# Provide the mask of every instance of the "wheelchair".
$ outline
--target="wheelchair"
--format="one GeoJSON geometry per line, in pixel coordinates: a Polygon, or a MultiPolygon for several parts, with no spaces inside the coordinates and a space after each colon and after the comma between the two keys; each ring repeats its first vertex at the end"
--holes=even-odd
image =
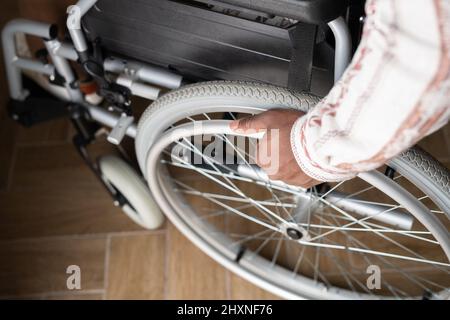
{"type": "Polygon", "coordinates": [[[2,42],[10,94],[9,115],[21,125],[30,126],[62,117],[69,117],[75,129],[74,146],[118,206],[136,223],[147,229],[159,228],[166,217],[195,245],[225,267],[247,280],[283,298],[301,299],[448,299],[450,291],[450,238],[450,174],[446,168],[421,149],[411,148],[378,169],[338,183],[326,183],[307,189],[272,180],[254,164],[251,150],[259,136],[230,131],[229,121],[275,108],[289,108],[306,112],[315,106],[344,72],[360,39],[364,22],[364,1],[326,0],[80,0],[68,8],[66,38],[58,39],[56,25],[21,19],[10,21],[2,31],[2,42]],[[126,157],[104,156],[92,161],[86,148],[106,127],[110,143],[119,146],[126,135],[134,139],[138,170],[126,157]],[[82,92],[75,65],[96,82],[95,99],[82,92]],[[44,48],[35,57],[27,49],[24,35],[42,38],[44,48]],[[140,117],[133,108],[132,96],[153,101],[140,117]],[[383,273],[374,289],[369,282],[369,272],[382,269],[383,273]]]}

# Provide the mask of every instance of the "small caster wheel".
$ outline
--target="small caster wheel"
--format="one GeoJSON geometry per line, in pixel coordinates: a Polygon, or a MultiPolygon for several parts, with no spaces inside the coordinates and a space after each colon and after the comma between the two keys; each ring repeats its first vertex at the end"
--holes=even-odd
{"type": "Polygon", "coordinates": [[[117,195],[118,199],[115,204],[121,207],[124,213],[136,223],[146,229],[156,229],[160,227],[164,221],[164,216],[161,212],[158,206],[154,201],[149,189],[142,179],[129,164],[117,156],[108,155],[99,158],[98,161],[99,168],[103,179],[109,188],[117,195]]]}

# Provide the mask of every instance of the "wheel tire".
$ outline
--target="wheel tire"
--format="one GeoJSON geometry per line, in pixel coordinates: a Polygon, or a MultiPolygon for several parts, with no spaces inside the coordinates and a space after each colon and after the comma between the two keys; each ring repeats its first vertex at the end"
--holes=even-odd
{"type": "MultiPolygon", "coordinates": [[[[157,100],[145,111],[139,123],[136,141],[136,149],[138,160],[142,171],[147,177],[147,159],[150,149],[159,139],[162,133],[176,122],[203,112],[240,112],[238,106],[244,106],[256,113],[273,108],[285,108],[298,109],[306,112],[318,102],[319,98],[306,94],[292,92],[287,89],[259,83],[228,81],[216,81],[191,85],[170,92],[157,100]]],[[[406,151],[388,163],[392,167],[421,189],[430,191],[429,195],[433,202],[450,218],[450,176],[449,171],[430,156],[421,150],[413,148],[406,151]]],[[[332,294],[320,289],[313,292],[304,291],[300,294],[294,293],[286,289],[278,287],[271,279],[264,278],[249,268],[245,269],[231,257],[222,254],[201,234],[201,230],[194,229],[181,217],[167,204],[164,209],[168,216],[179,230],[204,252],[227,268],[249,281],[273,293],[286,298],[305,298],[312,299],[322,298],[343,299],[339,292],[332,294]]],[[[148,176],[147,180],[156,183],[158,178],[148,176]]],[[[165,205],[163,200],[161,205],[165,205]]]]}
{"type": "Polygon", "coordinates": [[[144,228],[152,230],[160,227],[164,221],[164,216],[161,212],[158,206],[154,201],[149,190],[145,183],[130,165],[120,158],[112,155],[99,157],[98,162],[101,173],[104,180],[108,185],[113,187],[120,192],[127,201],[122,207],[123,212],[136,223],[144,228]]]}
{"type": "MultiPolygon", "coordinates": [[[[259,110],[268,110],[274,108],[284,108],[295,109],[307,112],[320,101],[319,97],[306,93],[300,93],[284,88],[261,83],[241,81],[210,81],[186,86],[168,93],[156,100],[151,106],[146,109],[139,122],[137,136],[135,142],[136,152],[141,171],[146,175],[146,159],[149,149],[163,131],[173,124],[173,118],[181,119],[187,116],[193,116],[200,109],[206,110],[211,103],[220,104],[243,105],[259,110]]],[[[403,171],[405,176],[415,184],[432,190],[430,197],[450,219],[450,171],[443,166],[430,155],[419,148],[415,147],[405,151],[388,163],[393,168],[398,171],[403,171]]]]}

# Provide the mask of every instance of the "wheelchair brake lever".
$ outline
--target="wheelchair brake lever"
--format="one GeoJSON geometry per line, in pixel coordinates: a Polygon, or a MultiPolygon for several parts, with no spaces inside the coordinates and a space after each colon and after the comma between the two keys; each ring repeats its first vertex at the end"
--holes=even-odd
{"type": "Polygon", "coordinates": [[[134,117],[128,115],[124,113],[123,112],[117,123],[112,130],[108,136],[107,139],[109,142],[115,145],[119,145],[123,139],[125,135],[128,128],[132,125],[134,121],[134,117]]]}

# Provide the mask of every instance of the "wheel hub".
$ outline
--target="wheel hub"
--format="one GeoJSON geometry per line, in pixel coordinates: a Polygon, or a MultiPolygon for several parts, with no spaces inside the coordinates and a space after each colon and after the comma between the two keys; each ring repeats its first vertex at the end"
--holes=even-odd
{"type": "Polygon", "coordinates": [[[292,228],[287,228],[286,233],[287,236],[293,240],[299,240],[303,237],[303,233],[299,230],[292,228]]]}
{"type": "Polygon", "coordinates": [[[282,224],[278,227],[280,227],[280,232],[289,239],[295,241],[307,241],[311,238],[307,230],[297,223],[288,222],[283,224],[282,224]]]}

